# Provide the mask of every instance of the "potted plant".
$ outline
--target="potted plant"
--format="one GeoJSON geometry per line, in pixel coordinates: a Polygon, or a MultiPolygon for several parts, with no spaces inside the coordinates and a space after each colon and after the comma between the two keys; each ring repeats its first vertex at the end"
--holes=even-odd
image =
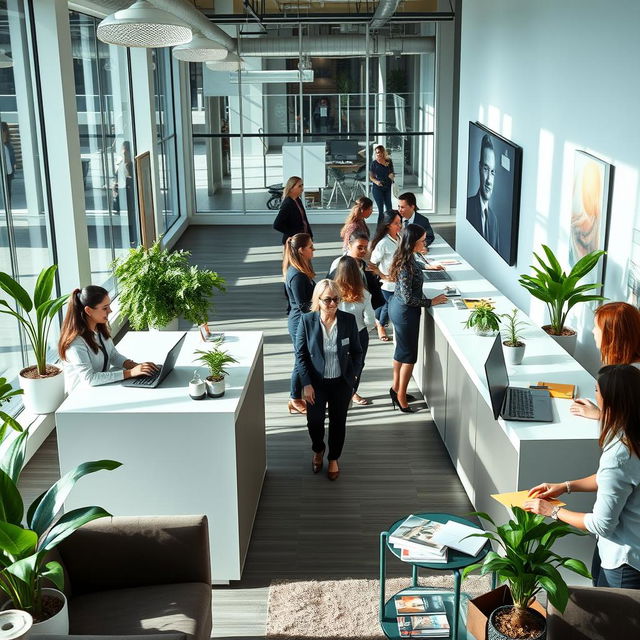
{"type": "Polygon", "coordinates": [[[33,349],[36,364],[25,367],[19,374],[20,385],[24,391],[24,406],[30,412],[36,414],[46,414],[55,411],[64,400],[64,379],[61,369],[47,362],[48,337],[52,322],[68,297],[51,298],[57,266],[53,265],[42,270],[37,278],[32,299],[24,288],[7,273],[0,272],[0,288],[12,298],[16,305],[17,311],[4,299],[0,299],[0,312],[14,317],[19,321],[33,349]]]}
{"type": "Polygon", "coordinates": [[[477,335],[482,336],[493,336],[499,330],[500,316],[495,313],[493,305],[487,300],[481,299],[471,311],[465,324],[465,328],[474,328],[477,335]]]}
{"type": "Polygon", "coordinates": [[[493,571],[500,580],[508,584],[514,604],[499,607],[492,612],[488,621],[487,636],[489,640],[523,639],[540,640],[546,637],[546,620],[542,615],[530,607],[537,593],[542,590],[546,591],[549,601],[561,612],[565,610],[569,597],[568,587],[557,568],[562,567],[587,578],[592,577],[582,561],[557,554],[550,549],[556,540],[569,534],[584,535],[588,534],[560,521],[546,521],[544,516],[534,514],[517,507],[512,507],[514,518],[503,525],[497,527],[490,516],[479,511],[474,514],[492,523],[496,531],[473,534],[468,537],[486,537],[497,544],[503,555],[491,550],[481,563],[472,565],[464,569],[463,576],[480,567],[482,575],[493,571]]]}
{"type": "Polygon", "coordinates": [[[213,290],[225,291],[224,279],[213,271],[189,265],[190,252],[184,251],[171,251],[161,247],[159,239],[151,248],[139,247],[130,250],[124,258],[117,259],[112,263],[113,272],[118,281],[120,293],[118,298],[121,312],[128,318],[131,326],[136,330],[143,330],[148,328],[163,329],[177,329],[178,318],[182,317],[194,324],[199,325],[207,322],[213,290]]]}
{"type": "Polygon", "coordinates": [[[513,308],[510,314],[500,314],[506,323],[506,338],[503,342],[506,363],[512,365],[520,365],[524,356],[526,345],[521,339],[520,333],[520,328],[526,324],[524,321],[519,320],[518,315],[519,311],[517,308],[513,308]]]}
{"type": "Polygon", "coordinates": [[[48,559],[47,554],[63,540],[81,526],[93,520],[111,515],[100,507],[94,506],[74,509],[57,518],[64,502],[78,479],[95,471],[116,469],[121,463],[109,459],[83,463],[65,475],[34,501],[26,512],[18,488],[19,479],[24,464],[28,433],[28,429],[22,431],[8,448],[0,464],[0,481],[2,488],[0,495],[0,589],[10,598],[3,608],[26,610],[35,620],[30,635],[55,634],[68,634],[68,619],[65,596],[61,591],[64,587],[63,569],[59,563],[48,559]],[[44,585],[51,582],[58,589],[50,589],[44,585]]]}
{"type": "Polygon", "coordinates": [[[197,350],[193,353],[198,355],[197,361],[202,362],[209,370],[209,375],[205,380],[208,395],[215,398],[223,396],[225,392],[225,382],[224,377],[229,374],[224,367],[228,364],[239,362],[226,352],[218,348],[210,350],[197,350]]]}
{"type": "Polygon", "coordinates": [[[550,324],[541,327],[573,356],[575,350],[577,335],[575,330],[565,326],[566,319],[570,310],[578,303],[592,301],[605,301],[606,297],[586,293],[602,287],[602,283],[589,283],[578,286],[578,282],[594,269],[598,261],[607,252],[599,250],[591,252],[580,259],[567,274],[562,268],[558,260],[548,246],[542,245],[547,259],[546,263],[537,253],[533,253],[539,266],[531,265],[535,275],[522,274],[518,282],[535,297],[545,302],[550,315],[550,324]]]}

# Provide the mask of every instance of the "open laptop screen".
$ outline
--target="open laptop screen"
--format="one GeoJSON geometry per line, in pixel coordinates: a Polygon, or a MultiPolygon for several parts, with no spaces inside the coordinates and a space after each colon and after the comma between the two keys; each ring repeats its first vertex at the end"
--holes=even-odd
{"type": "Polygon", "coordinates": [[[499,417],[503,404],[506,392],[509,385],[509,381],[501,343],[502,339],[499,333],[495,339],[488,357],[485,363],[485,371],[495,420],[499,417]]]}

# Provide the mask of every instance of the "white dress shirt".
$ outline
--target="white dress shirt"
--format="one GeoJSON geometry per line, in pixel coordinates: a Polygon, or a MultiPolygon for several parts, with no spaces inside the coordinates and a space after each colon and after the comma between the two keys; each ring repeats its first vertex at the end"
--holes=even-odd
{"type": "MultiPolygon", "coordinates": [[[[386,277],[389,273],[394,254],[398,245],[397,241],[387,234],[380,240],[374,249],[371,256],[371,262],[377,265],[378,268],[386,277]]],[[[390,282],[382,279],[382,289],[388,291],[393,292],[395,288],[395,282],[390,282]]]]}
{"type": "Polygon", "coordinates": [[[341,373],[338,355],[337,332],[337,318],[333,323],[328,331],[320,319],[321,328],[323,333],[323,343],[325,364],[323,377],[326,379],[334,379],[340,377],[341,373]]]}
{"type": "MultiPolygon", "coordinates": [[[[107,353],[107,366],[105,371],[102,370],[104,365],[104,354],[100,348],[96,354],[80,335],[71,343],[66,352],[66,359],[63,363],[66,391],[69,392],[77,386],[95,386],[112,383],[124,379],[123,365],[127,358],[118,352],[111,338],[101,338],[107,353]]],[[[96,344],[100,345],[98,333],[94,332],[96,344]]]]}
{"type": "Polygon", "coordinates": [[[353,302],[341,301],[338,308],[343,311],[350,313],[355,316],[358,331],[361,331],[366,328],[372,329],[375,325],[375,314],[371,302],[371,294],[365,289],[363,292],[364,296],[362,301],[358,302],[353,302]]]}

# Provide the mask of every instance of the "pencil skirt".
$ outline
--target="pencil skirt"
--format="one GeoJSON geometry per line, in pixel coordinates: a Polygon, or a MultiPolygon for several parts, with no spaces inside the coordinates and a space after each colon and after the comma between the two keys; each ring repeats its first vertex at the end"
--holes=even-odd
{"type": "Polygon", "coordinates": [[[394,328],[395,349],[394,354],[394,360],[401,363],[408,364],[414,364],[417,360],[419,328],[421,313],[421,307],[411,306],[401,303],[395,295],[389,302],[389,316],[394,328]]]}

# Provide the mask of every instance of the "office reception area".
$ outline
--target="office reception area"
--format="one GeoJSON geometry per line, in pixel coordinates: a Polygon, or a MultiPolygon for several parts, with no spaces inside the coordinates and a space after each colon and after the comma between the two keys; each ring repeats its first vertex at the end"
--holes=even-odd
{"type": "Polygon", "coordinates": [[[640,13],[635,2],[493,0],[300,3],[163,0],[0,1],[0,399],[0,640],[43,635],[304,640],[401,637],[603,639],[631,636],[640,624],[640,245],[638,87],[623,70],[640,55],[635,29],[640,13]]]}

